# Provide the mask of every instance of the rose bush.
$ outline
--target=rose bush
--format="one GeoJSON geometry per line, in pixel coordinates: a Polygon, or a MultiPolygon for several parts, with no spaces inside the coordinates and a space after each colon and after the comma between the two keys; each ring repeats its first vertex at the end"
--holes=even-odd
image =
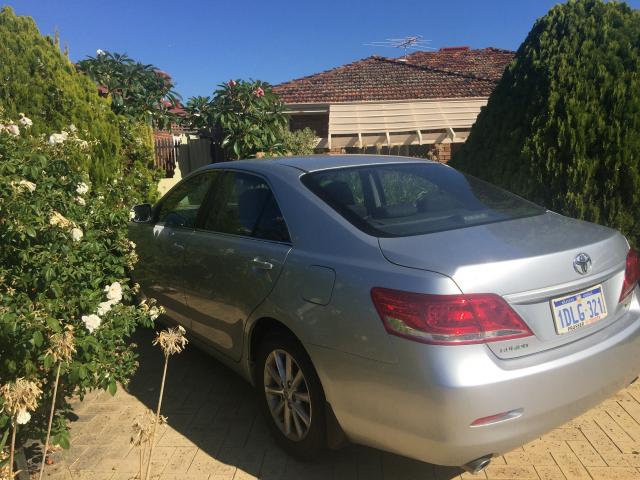
{"type": "MultiPolygon", "coordinates": [[[[55,338],[63,332],[74,336],[75,348],[70,360],[62,365],[52,443],[66,447],[69,443],[65,421],[69,408],[66,399],[73,395],[83,396],[88,389],[99,388],[115,393],[118,382],[125,385],[137,366],[133,346],[128,340],[138,325],[151,325],[160,310],[151,303],[135,304],[134,299],[136,286],[131,284],[129,275],[137,260],[134,246],[127,238],[126,228],[132,204],[145,201],[152,188],[138,174],[123,175],[102,186],[91,184],[87,171],[79,166],[89,164],[90,146],[97,140],[70,126],[63,131],[50,134],[31,135],[28,121],[4,118],[0,109],[0,193],[0,345],[0,386],[24,378],[35,382],[43,392],[30,421],[18,431],[23,436],[42,436],[46,428],[46,413],[51,401],[53,379],[56,361],[55,338]]],[[[0,439],[13,420],[0,395],[0,439]]]]}

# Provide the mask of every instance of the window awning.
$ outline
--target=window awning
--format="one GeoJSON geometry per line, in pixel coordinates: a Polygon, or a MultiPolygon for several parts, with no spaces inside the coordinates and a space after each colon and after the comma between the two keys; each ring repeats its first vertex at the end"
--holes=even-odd
{"type": "Polygon", "coordinates": [[[433,101],[396,102],[388,103],[355,103],[335,104],[329,105],[329,119],[327,147],[363,147],[379,145],[414,145],[453,142],[463,142],[481,109],[487,102],[486,97],[476,99],[456,99],[433,101]]]}

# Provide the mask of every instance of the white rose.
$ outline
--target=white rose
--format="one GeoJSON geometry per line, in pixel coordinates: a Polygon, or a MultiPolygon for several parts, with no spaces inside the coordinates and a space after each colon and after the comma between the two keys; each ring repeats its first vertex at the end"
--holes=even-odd
{"type": "Polygon", "coordinates": [[[96,312],[98,316],[103,316],[110,311],[112,307],[116,302],[109,300],[110,301],[101,302],[98,307],[96,312]]]}
{"type": "Polygon", "coordinates": [[[105,287],[103,291],[107,293],[106,294],[108,300],[112,300],[116,303],[122,299],[122,288],[120,282],[115,282],[110,285],[105,287]]]}
{"type": "Polygon", "coordinates": [[[20,117],[22,117],[18,120],[23,126],[28,127],[32,126],[33,124],[32,120],[25,116],[24,115],[23,113],[20,113],[20,117]]]}
{"type": "Polygon", "coordinates": [[[87,329],[90,333],[91,333],[101,325],[101,320],[99,316],[95,314],[90,314],[92,315],[83,315],[81,318],[87,329]]]}
{"type": "Polygon", "coordinates": [[[12,187],[20,190],[25,189],[31,192],[35,191],[36,187],[36,184],[32,182],[23,179],[17,182],[14,181],[10,183],[12,187]]]}
{"type": "Polygon", "coordinates": [[[87,184],[83,182],[80,182],[76,187],[76,191],[79,195],[83,195],[87,193],[89,190],[89,188],[87,184]]]}
{"type": "Polygon", "coordinates": [[[22,180],[18,182],[18,184],[25,187],[30,192],[31,192],[35,191],[36,187],[36,184],[32,182],[26,180],[22,180]]]}
{"type": "Polygon", "coordinates": [[[49,136],[49,141],[48,139],[49,144],[54,145],[63,143],[66,139],[66,137],[59,133],[54,133],[49,136]]]}
{"type": "Polygon", "coordinates": [[[131,241],[129,241],[129,245],[132,250],[135,250],[136,246],[135,242],[131,241]]]}
{"type": "Polygon", "coordinates": [[[5,126],[5,129],[11,134],[15,136],[17,136],[20,134],[20,130],[18,126],[18,125],[13,124],[9,124],[5,126]]]}
{"type": "Polygon", "coordinates": [[[151,320],[156,320],[160,314],[160,310],[155,306],[154,306],[149,309],[149,313],[151,320]]]}
{"type": "Polygon", "coordinates": [[[80,196],[77,196],[75,199],[75,200],[79,205],[84,206],[86,205],[86,202],[84,198],[80,196]]]}
{"type": "Polygon", "coordinates": [[[31,417],[30,413],[25,409],[23,408],[18,411],[16,417],[16,423],[20,425],[22,425],[26,424],[30,421],[31,417]]]}
{"type": "Polygon", "coordinates": [[[99,56],[105,55],[105,51],[104,51],[101,49],[97,49],[96,51],[96,55],[99,56]]]}
{"type": "Polygon", "coordinates": [[[50,225],[55,226],[59,226],[62,228],[67,228],[72,225],[72,222],[67,219],[62,215],[58,212],[54,211],[51,215],[49,221],[50,225]]]}
{"type": "Polygon", "coordinates": [[[78,242],[83,238],[83,232],[80,228],[74,227],[71,231],[71,236],[73,240],[73,241],[78,242]]]}

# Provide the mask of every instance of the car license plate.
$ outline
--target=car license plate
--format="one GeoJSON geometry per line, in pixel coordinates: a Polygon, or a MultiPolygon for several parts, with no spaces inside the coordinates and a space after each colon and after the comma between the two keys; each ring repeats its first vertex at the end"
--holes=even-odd
{"type": "Polygon", "coordinates": [[[602,285],[597,285],[583,291],[567,296],[551,300],[551,306],[554,318],[556,331],[559,335],[571,332],[604,319],[607,315],[607,311],[603,292],[602,285]]]}

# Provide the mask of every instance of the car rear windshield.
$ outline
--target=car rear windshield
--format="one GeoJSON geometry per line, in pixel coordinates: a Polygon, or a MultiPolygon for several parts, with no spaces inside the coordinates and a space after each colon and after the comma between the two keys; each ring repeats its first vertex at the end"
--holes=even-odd
{"type": "Polygon", "coordinates": [[[332,169],[305,174],[301,180],[309,189],[354,225],[368,234],[379,237],[395,237],[410,236],[450,230],[543,214],[545,209],[477,178],[463,174],[445,165],[423,162],[411,163],[385,164],[332,169]]]}

